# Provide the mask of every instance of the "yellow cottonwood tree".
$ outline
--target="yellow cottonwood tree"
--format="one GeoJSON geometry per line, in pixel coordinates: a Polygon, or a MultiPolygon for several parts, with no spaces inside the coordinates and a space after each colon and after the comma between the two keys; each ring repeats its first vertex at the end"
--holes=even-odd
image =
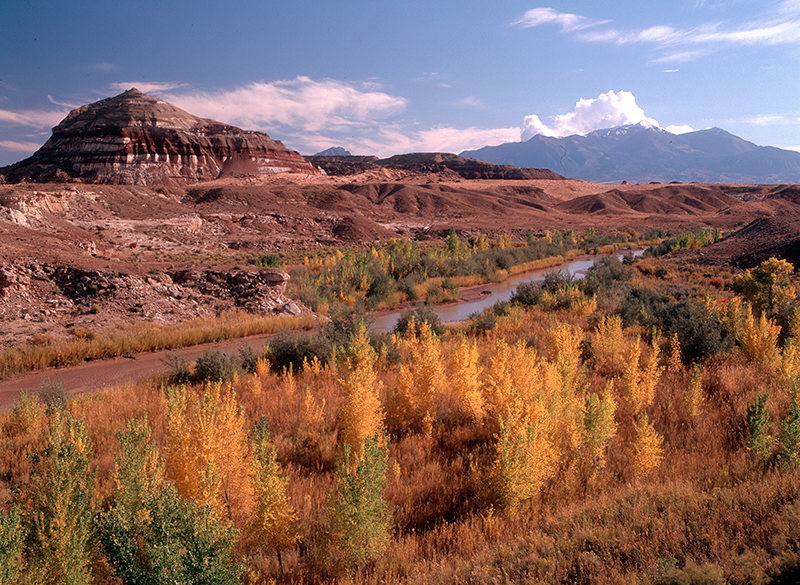
{"type": "Polygon", "coordinates": [[[451,391],[456,398],[461,412],[476,422],[482,420],[485,414],[485,400],[480,381],[481,369],[478,364],[479,355],[476,341],[461,337],[456,343],[452,350],[450,358],[450,383],[451,391]]]}
{"type": "Polygon", "coordinates": [[[288,479],[281,475],[277,457],[277,450],[271,443],[266,419],[262,417],[254,430],[254,436],[251,442],[252,457],[251,462],[252,470],[251,481],[254,500],[254,506],[249,525],[251,538],[256,546],[266,547],[275,551],[282,570],[281,551],[295,546],[300,537],[297,527],[298,517],[289,500],[287,492],[288,479]]]}
{"type": "Polygon", "coordinates": [[[421,429],[426,433],[430,433],[435,417],[435,402],[440,393],[446,390],[446,380],[441,351],[441,343],[426,321],[421,321],[417,326],[413,321],[409,325],[409,332],[400,344],[401,350],[405,357],[405,363],[400,366],[399,379],[399,389],[407,424],[411,427],[421,429]],[[417,336],[413,333],[416,326],[417,336]]]}
{"type": "Polygon", "coordinates": [[[339,435],[340,443],[350,445],[356,452],[367,438],[376,435],[383,427],[384,414],[378,395],[381,385],[374,368],[378,357],[369,342],[368,333],[364,324],[359,322],[351,344],[346,366],[348,371],[340,381],[345,398],[339,414],[340,428],[339,435]]]}
{"type": "Polygon", "coordinates": [[[221,383],[214,383],[207,386],[203,397],[195,404],[190,403],[188,390],[184,387],[168,389],[166,394],[167,450],[166,464],[168,473],[181,496],[213,507],[218,518],[227,518],[238,524],[248,516],[252,503],[249,479],[248,443],[246,435],[244,414],[236,399],[236,395],[229,384],[224,392],[221,383]]]}
{"type": "Polygon", "coordinates": [[[611,373],[620,373],[625,363],[624,351],[626,346],[622,327],[622,317],[618,315],[602,316],[596,326],[592,344],[592,349],[596,368],[611,373]]]}
{"type": "Polygon", "coordinates": [[[651,424],[646,414],[642,414],[635,423],[635,438],[632,447],[632,459],[634,474],[637,478],[642,478],[650,474],[657,469],[663,458],[663,438],[651,424]]]}
{"type": "Polygon", "coordinates": [[[697,364],[694,363],[689,384],[684,393],[684,404],[687,417],[690,419],[694,418],[700,411],[703,401],[703,372],[697,364]]]}
{"type": "Polygon", "coordinates": [[[539,490],[544,482],[555,470],[555,450],[543,431],[545,421],[540,417],[532,415],[517,392],[512,391],[507,404],[506,415],[498,415],[499,423],[499,431],[497,435],[496,455],[491,477],[491,486],[499,505],[512,513],[516,511],[521,503],[533,497],[539,490]]]}

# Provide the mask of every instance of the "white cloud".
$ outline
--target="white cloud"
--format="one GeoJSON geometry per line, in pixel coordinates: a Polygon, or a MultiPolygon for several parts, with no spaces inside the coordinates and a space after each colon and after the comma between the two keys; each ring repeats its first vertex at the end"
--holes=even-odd
{"type": "Polygon", "coordinates": [[[0,123],[37,128],[49,128],[58,124],[68,113],[68,111],[38,110],[23,110],[17,111],[0,109],[0,123]]]}
{"type": "Polygon", "coordinates": [[[695,131],[691,126],[687,125],[669,125],[664,129],[668,132],[678,135],[691,132],[695,131]]]}
{"type": "Polygon", "coordinates": [[[40,148],[42,145],[38,143],[23,141],[4,140],[0,140],[0,148],[16,152],[21,152],[31,154],[40,148]]]}
{"type": "Polygon", "coordinates": [[[155,93],[169,91],[176,89],[187,87],[187,84],[175,82],[160,82],[156,81],[152,82],[142,81],[125,81],[113,83],[109,86],[111,90],[123,92],[133,88],[135,88],[144,93],[155,93]]]}
{"type": "Polygon", "coordinates": [[[306,154],[320,151],[333,145],[341,145],[354,154],[369,154],[386,157],[396,154],[414,152],[444,152],[457,153],[462,151],[480,148],[487,145],[518,141],[520,131],[518,127],[496,128],[467,128],[441,127],[423,130],[409,130],[405,125],[391,124],[378,128],[375,132],[344,136],[333,133],[312,135],[298,134],[284,137],[284,142],[292,143],[292,147],[306,154]]]}
{"type": "Polygon", "coordinates": [[[568,113],[555,116],[553,126],[548,126],[542,122],[538,115],[533,114],[527,116],[523,119],[521,137],[522,141],[526,141],[537,134],[548,136],[561,137],[577,134],[584,135],[594,130],[630,124],[644,124],[658,127],[658,122],[646,116],[643,110],[636,103],[634,95],[630,92],[624,91],[615,92],[610,90],[594,99],[582,99],[577,102],[573,111],[568,113]]]}
{"type": "Polygon", "coordinates": [[[747,21],[737,24],[712,22],[702,23],[692,28],[678,29],[663,23],[643,28],[624,31],[611,27],[603,27],[611,20],[593,20],[581,15],[560,12],[552,8],[536,8],[528,11],[513,24],[525,27],[536,27],[551,24],[559,26],[562,33],[575,33],[578,39],[587,42],[611,42],[619,44],[651,44],[669,50],[669,54],[658,58],[654,62],[683,61],[695,58],[705,52],[695,47],[711,48],[726,45],[800,45],[800,0],[786,0],[747,21]],[[600,30],[585,30],[594,27],[600,30]]]}
{"type": "Polygon", "coordinates": [[[400,112],[406,108],[407,99],[374,90],[375,84],[371,82],[361,86],[330,79],[315,81],[307,77],[300,76],[294,79],[270,82],[255,82],[242,87],[214,92],[172,92],[156,91],[160,97],[193,114],[237,125],[247,129],[269,130],[285,125],[311,132],[351,129],[375,124],[378,120],[400,112]]]}
{"type": "Polygon", "coordinates": [[[512,24],[526,28],[535,27],[547,24],[558,24],[561,28],[562,32],[572,32],[577,31],[607,23],[612,21],[606,20],[594,21],[586,17],[568,13],[562,13],[552,8],[544,7],[529,10],[518,20],[512,24]]]}

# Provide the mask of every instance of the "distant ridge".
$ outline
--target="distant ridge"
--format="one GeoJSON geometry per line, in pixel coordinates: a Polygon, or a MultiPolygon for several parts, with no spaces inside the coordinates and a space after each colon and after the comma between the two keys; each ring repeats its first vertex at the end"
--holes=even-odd
{"type": "Polygon", "coordinates": [[[508,164],[523,167],[546,167],[571,178],[597,182],[666,182],[670,181],[761,184],[800,183],[800,153],[771,147],[763,147],[742,139],[719,128],[714,128],[678,135],[653,127],[641,125],[628,125],[595,131],[584,136],[576,135],[560,138],[537,135],[525,142],[509,143],[461,152],[462,156],[476,158],[497,164],[508,164]]]}
{"type": "Polygon", "coordinates": [[[0,169],[0,182],[27,182],[72,181],[119,184],[162,185],[184,185],[226,176],[269,174],[287,172],[319,173],[303,157],[261,132],[248,131],[212,120],[197,117],[166,102],[132,88],[122,94],[74,109],[55,127],[49,140],[29,158],[0,169]]]}

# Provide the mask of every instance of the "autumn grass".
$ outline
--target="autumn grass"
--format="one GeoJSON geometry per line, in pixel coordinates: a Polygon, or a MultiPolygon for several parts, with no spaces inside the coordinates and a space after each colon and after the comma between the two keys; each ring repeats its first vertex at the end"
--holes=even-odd
{"type": "Polygon", "coordinates": [[[146,322],[137,323],[121,328],[70,340],[54,340],[48,337],[36,339],[30,344],[17,346],[0,351],[0,379],[35,370],[76,364],[81,362],[116,357],[122,355],[153,351],[175,349],[210,342],[215,342],[253,335],[273,333],[287,329],[311,329],[314,324],[313,316],[288,317],[258,316],[240,312],[234,312],[211,318],[203,318],[173,325],[162,325],[146,322]]]}
{"type": "MultiPolygon", "coordinates": [[[[371,350],[362,331],[357,344],[342,348],[327,364],[311,363],[299,371],[275,372],[264,364],[224,385],[223,395],[233,391],[250,430],[263,418],[283,474],[288,480],[288,498],[298,518],[299,545],[283,552],[281,562],[273,551],[242,543],[238,554],[248,556],[249,583],[566,583],[631,584],[796,582],[800,569],[800,468],[758,458],[748,448],[747,412],[758,393],[769,393],[765,406],[774,424],[766,430],[774,439],[791,406],[791,387],[773,364],[751,359],[738,347],[690,364],[671,354],[671,338],[654,335],[645,343],[643,328],[572,311],[516,308],[498,316],[496,327],[479,334],[467,326],[453,327],[437,338],[423,328],[412,338],[377,338],[371,350]],[[383,406],[389,451],[385,496],[393,508],[392,531],[386,550],[370,562],[349,568],[337,560],[326,501],[336,483],[335,467],[342,459],[345,436],[372,432],[383,406]],[[513,507],[497,489],[502,457],[509,457],[513,507]],[[644,386],[641,400],[631,400],[632,385],[644,386]],[[597,425],[599,401],[607,412],[597,425]],[[635,366],[618,360],[622,351],[635,366]]],[[[77,417],[84,417],[96,452],[91,467],[97,471],[96,498],[101,503],[110,492],[117,430],[146,411],[155,442],[164,454],[169,444],[164,380],[153,380],[71,400],[67,408],[77,417]]],[[[26,452],[40,445],[41,406],[21,403],[3,419],[0,471],[4,497],[12,486],[26,487],[26,452]]],[[[185,391],[197,402],[220,388],[196,383],[185,391]]]]}

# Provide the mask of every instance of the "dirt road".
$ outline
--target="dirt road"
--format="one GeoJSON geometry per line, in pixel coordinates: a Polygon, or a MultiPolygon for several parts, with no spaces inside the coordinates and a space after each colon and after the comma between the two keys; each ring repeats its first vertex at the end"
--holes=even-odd
{"type": "MultiPolygon", "coordinates": [[[[21,391],[38,392],[43,383],[62,383],[68,391],[74,394],[100,390],[169,371],[165,361],[167,351],[139,353],[130,357],[120,357],[108,360],[88,362],[79,365],[43,370],[0,381],[0,410],[10,408],[18,399],[21,391]]],[[[261,351],[262,345],[274,334],[266,334],[243,338],[203,344],[174,351],[190,362],[209,349],[217,349],[229,355],[236,354],[239,346],[246,342],[256,352],[261,351]]]]}

